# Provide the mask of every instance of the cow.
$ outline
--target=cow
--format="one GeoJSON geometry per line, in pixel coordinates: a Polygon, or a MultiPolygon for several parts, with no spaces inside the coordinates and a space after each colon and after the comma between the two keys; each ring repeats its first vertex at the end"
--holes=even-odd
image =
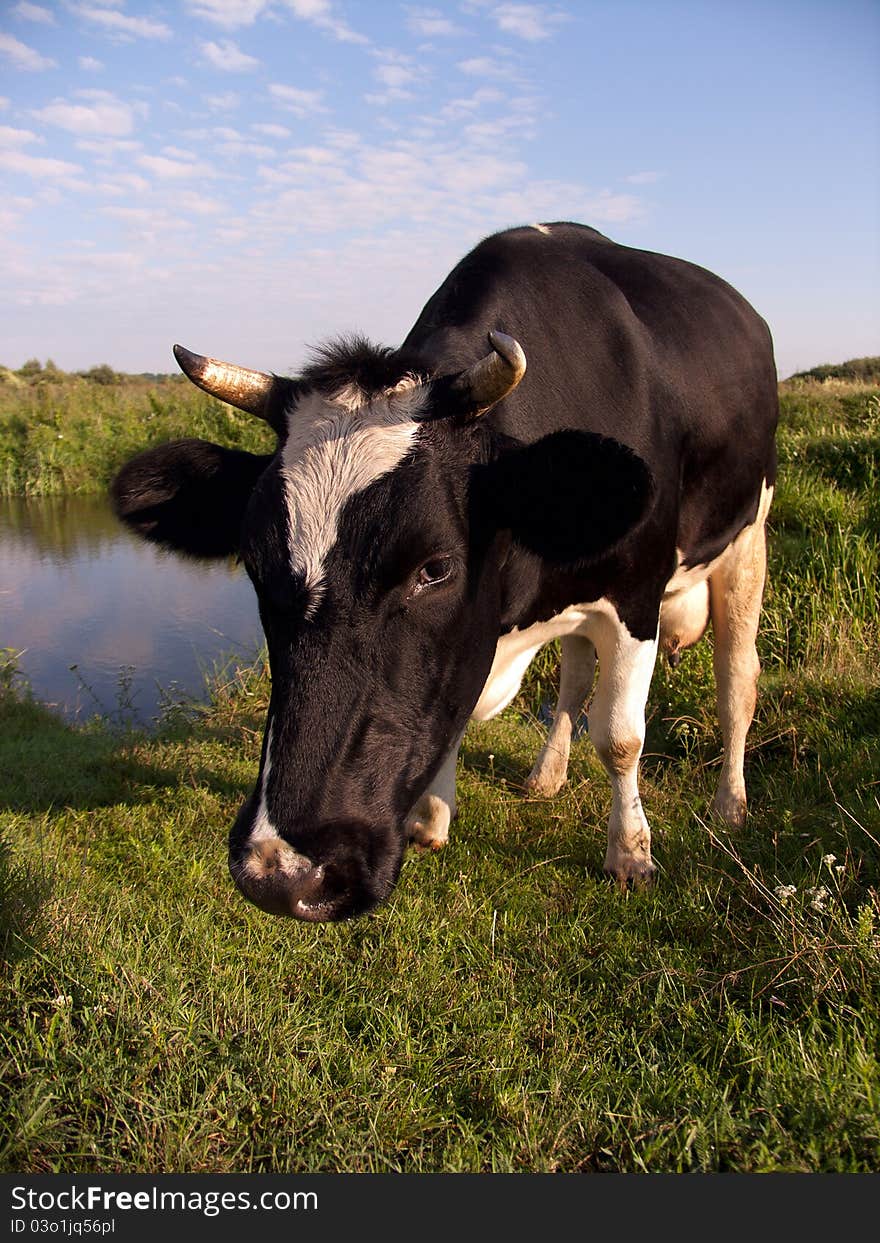
{"type": "Polygon", "coordinates": [[[361,337],[332,340],[293,378],[252,370],[173,348],[182,371],[205,391],[268,422],[278,438],[274,452],[258,456],[192,438],[158,446],[129,460],[111,484],[116,512],[136,533],[162,546],[199,558],[240,557],[256,590],[271,670],[271,692],[257,780],[229,834],[229,871],[243,895],[263,910],[307,921],[342,920],[370,911],[393,892],[408,840],[426,849],[444,845],[454,813],[456,758],[467,722],[491,718],[513,701],[532,656],[547,642],[561,639],[561,676],[556,717],[526,785],[534,794],[553,795],[566,779],[572,726],[589,694],[589,734],[610,780],[612,796],[604,870],[623,887],[650,883],[655,871],[638,782],[648,693],[658,649],[674,662],[711,624],[723,758],[713,809],[729,826],[742,826],[747,809],[743,765],[759,670],[756,639],[766,567],[765,525],[776,476],[777,381],[769,328],[742,296],[723,280],[692,263],[616,243],[589,226],[560,222],[512,228],[481,241],[438,287],[399,348],[377,348],[361,337]]]}

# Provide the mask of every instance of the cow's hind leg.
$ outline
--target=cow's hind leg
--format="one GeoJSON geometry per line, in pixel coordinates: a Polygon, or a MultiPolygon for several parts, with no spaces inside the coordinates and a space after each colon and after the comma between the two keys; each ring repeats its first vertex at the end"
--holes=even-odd
{"type": "Polygon", "coordinates": [[[741,827],[746,816],[746,794],[743,770],[746,738],[754,714],[760,665],[756,649],[756,638],[766,572],[766,550],[765,519],[771,493],[767,490],[763,496],[758,519],[738,536],[710,578],[710,611],[715,640],[714,659],[718,712],[724,747],[722,768],[712,808],[730,827],[741,827]]]}
{"type": "Polygon", "coordinates": [[[566,781],[573,725],[593,684],[596,665],[596,650],[591,640],[579,635],[573,634],[561,638],[561,660],[560,689],[552,726],[544,745],[526,782],[527,790],[549,797],[555,795],[566,781]]]}
{"type": "Polygon", "coordinates": [[[609,777],[612,789],[612,803],[608,827],[608,843],[604,870],[622,885],[651,882],[655,870],[651,857],[651,833],[641,803],[638,785],[638,767],[645,736],[645,709],[657,652],[657,640],[637,640],[630,635],[626,627],[615,618],[605,617],[593,635],[598,656],[599,676],[589,711],[589,733],[609,777]]]}

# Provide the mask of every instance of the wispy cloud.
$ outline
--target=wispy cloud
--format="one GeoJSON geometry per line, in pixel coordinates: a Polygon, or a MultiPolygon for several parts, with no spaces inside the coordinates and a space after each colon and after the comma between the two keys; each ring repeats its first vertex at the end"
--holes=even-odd
{"type": "Polygon", "coordinates": [[[649,184],[654,183],[661,179],[663,174],[657,171],[643,171],[628,175],[625,179],[629,184],[649,184]]]}
{"type": "Polygon", "coordinates": [[[11,173],[21,173],[34,178],[56,180],[76,177],[84,171],[80,166],[59,159],[44,157],[35,157],[16,150],[0,151],[0,167],[11,173]]]}
{"type": "Polygon", "coordinates": [[[300,118],[326,110],[322,101],[323,91],[303,89],[284,84],[272,83],[268,88],[270,95],[278,106],[290,111],[296,116],[300,118]]]}
{"type": "Polygon", "coordinates": [[[97,72],[103,70],[104,66],[103,62],[91,56],[80,56],[78,59],[78,64],[81,69],[87,72],[97,72]]]}
{"type": "Polygon", "coordinates": [[[557,9],[550,10],[545,5],[521,3],[504,3],[493,8],[491,15],[503,33],[510,34],[527,41],[540,41],[551,37],[562,23],[571,20],[569,15],[557,9]]]}
{"type": "Polygon", "coordinates": [[[252,25],[263,12],[270,7],[270,0],[187,0],[186,7],[193,15],[212,22],[226,29],[234,29],[252,25]]]}
{"type": "Polygon", "coordinates": [[[12,13],[19,18],[40,24],[49,25],[55,25],[55,18],[51,11],[41,6],[31,3],[26,0],[22,0],[12,8],[12,13]]]}
{"type": "Polygon", "coordinates": [[[507,61],[486,56],[472,57],[458,63],[457,68],[466,75],[488,79],[503,80],[512,80],[518,76],[518,70],[514,65],[507,61]]]}
{"type": "Polygon", "coordinates": [[[225,72],[247,72],[258,68],[260,63],[258,59],[242,51],[234,41],[228,39],[220,42],[208,41],[201,44],[201,53],[205,60],[214,67],[225,72]]]}
{"type": "Polygon", "coordinates": [[[207,94],[203,98],[205,103],[211,111],[233,111],[239,108],[241,101],[240,97],[236,92],[230,91],[218,93],[207,94]]]}
{"type": "Polygon", "coordinates": [[[20,129],[3,125],[0,125],[0,147],[6,148],[26,145],[32,142],[40,142],[45,141],[32,131],[20,129]]]}
{"type": "Polygon", "coordinates": [[[254,123],[250,126],[255,132],[263,134],[267,136],[282,139],[290,137],[291,133],[290,129],[284,126],[272,123],[254,123]]]}
{"type": "Polygon", "coordinates": [[[8,58],[16,68],[28,71],[40,71],[55,67],[56,63],[53,59],[46,57],[11,35],[0,32],[0,54],[8,58]]]}
{"type": "Polygon", "coordinates": [[[407,7],[407,25],[409,29],[418,35],[428,38],[454,36],[462,33],[461,27],[436,8],[407,7]]]}
{"type": "Polygon", "coordinates": [[[185,180],[196,177],[209,178],[215,175],[210,166],[202,162],[190,160],[183,160],[166,156],[140,155],[137,159],[138,165],[144,168],[162,180],[185,180]]]}
{"type": "Polygon", "coordinates": [[[331,0],[187,0],[186,9],[195,16],[230,30],[253,26],[260,17],[270,14],[277,17],[286,13],[310,23],[342,42],[369,44],[369,39],[349,26],[336,12],[331,0]]]}
{"type": "Polygon", "coordinates": [[[371,41],[362,34],[354,30],[343,20],[337,16],[330,0],[285,0],[286,7],[297,17],[313,24],[341,42],[366,45],[371,41]]]}
{"type": "Polygon", "coordinates": [[[105,92],[79,92],[80,96],[91,97],[90,103],[74,103],[64,99],[57,99],[45,107],[32,113],[36,118],[46,123],[80,135],[107,135],[113,137],[123,137],[131,133],[134,127],[133,109],[126,103],[105,92]]]}
{"type": "Polygon", "coordinates": [[[88,5],[74,5],[74,12],[83,19],[96,25],[110,34],[124,38],[138,38],[167,40],[172,37],[172,30],[164,23],[150,18],[136,17],[107,8],[88,5]]]}

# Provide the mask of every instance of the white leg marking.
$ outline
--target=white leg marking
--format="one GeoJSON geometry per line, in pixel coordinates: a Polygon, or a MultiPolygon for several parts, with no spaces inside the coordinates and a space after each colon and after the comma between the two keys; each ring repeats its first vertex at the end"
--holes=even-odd
{"type": "Polygon", "coordinates": [[[596,665],[596,650],[591,640],[580,635],[572,634],[562,638],[560,688],[552,727],[545,743],[526,782],[526,789],[548,797],[555,795],[566,781],[573,725],[593,684],[596,665]]]}
{"type": "Polygon", "coordinates": [[[755,644],[766,572],[766,547],[765,522],[774,490],[764,486],[756,522],[738,535],[709,577],[711,619],[715,637],[714,663],[719,720],[724,744],[724,757],[713,809],[730,827],[740,827],[745,821],[747,803],[743,769],[746,737],[754,714],[760,665],[755,644]]]}
{"type": "Polygon", "coordinates": [[[599,661],[599,678],[589,711],[590,735],[609,776],[612,789],[612,805],[608,827],[608,845],[604,869],[624,884],[628,881],[649,881],[654,871],[650,848],[650,829],[641,804],[638,786],[638,765],[645,737],[645,709],[657,651],[657,640],[636,640],[624,625],[610,609],[592,631],[599,661]]]}
{"type": "Polygon", "coordinates": [[[405,826],[407,837],[420,847],[438,850],[448,842],[449,829],[456,807],[456,764],[463,734],[450,750],[426,792],[420,797],[406,819],[405,826]]]}

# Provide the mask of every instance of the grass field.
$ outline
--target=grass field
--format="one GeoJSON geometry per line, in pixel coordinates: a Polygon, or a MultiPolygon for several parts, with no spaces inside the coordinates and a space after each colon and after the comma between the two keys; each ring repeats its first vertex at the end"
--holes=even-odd
{"type": "MultiPolygon", "coordinates": [[[[707,818],[719,757],[708,640],[654,680],[642,785],[661,877],[653,891],[622,894],[601,879],[610,788],[586,737],[574,743],[569,784],[555,801],[523,799],[518,790],[542,741],[537,718],[556,681],[552,652],[536,662],[515,705],[496,721],[470,727],[460,761],[460,814],[449,846],[438,855],[408,857],[392,902],[369,918],[339,926],[304,926],[267,917],[241,900],[226,873],[226,828],[255,777],[269,685],[262,667],[219,674],[207,709],[171,711],[156,734],[114,731],[101,721],[73,729],[30,700],[10,663],[0,698],[1,933],[6,957],[0,1002],[0,1168],[21,1171],[868,1171],[880,1169],[880,633],[877,592],[880,521],[880,388],[832,381],[783,384],[779,490],[771,519],[770,578],[760,643],[765,675],[746,762],[751,808],[746,830],[734,834],[707,818]]],[[[183,429],[176,387],[149,438],[198,433],[245,444],[250,422],[202,399],[204,427],[183,429]],[[221,418],[241,434],[209,429],[221,418]]],[[[59,476],[13,455],[6,486],[35,492],[107,477],[98,460],[77,476],[75,445],[59,476]]],[[[112,465],[147,441],[122,391],[103,411],[112,465]]],[[[71,412],[58,409],[54,423],[65,437],[71,412]]],[[[0,446],[14,444],[5,417],[0,446]]]]}

